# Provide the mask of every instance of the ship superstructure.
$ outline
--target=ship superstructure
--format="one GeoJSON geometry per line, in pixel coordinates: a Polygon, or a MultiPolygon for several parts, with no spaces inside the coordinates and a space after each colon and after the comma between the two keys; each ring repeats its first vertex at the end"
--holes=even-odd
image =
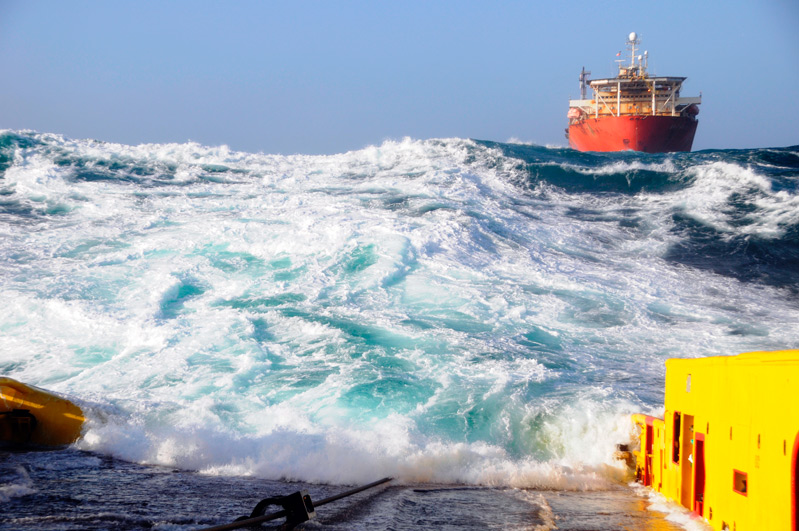
{"type": "Polygon", "coordinates": [[[664,77],[651,75],[647,72],[648,52],[638,55],[640,40],[635,32],[629,35],[627,44],[630,54],[630,63],[620,59],[618,77],[589,80],[584,67],[580,75],[581,99],[569,101],[567,137],[571,146],[581,151],[612,151],[631,150],[655,153],[659,152],[690,151],[698,122],[697,117],[701,97],[682,97],[680,93],[685,77],[664,77]],[[590,98],[586,96],[587,89],[591,90],[590,98]]]}

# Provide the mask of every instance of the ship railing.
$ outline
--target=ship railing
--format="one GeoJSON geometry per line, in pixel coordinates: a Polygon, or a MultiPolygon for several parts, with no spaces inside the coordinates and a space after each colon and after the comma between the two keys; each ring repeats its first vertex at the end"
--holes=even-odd
{"type": "Polygon", "coordinates": [[[658,100],[657,113],[653,112],[653,114],[669,114],[673,116],[678,115],[691,104],[701,104],[701,97],[677,97],[673,94],[670,94],[668,98],[662,101],[658,100]]]}
{"type": "Polygon", "coordinates": [[[619,116],[620,114],[620,105],[617,105],[617,109],[616,113],[611,106],[605,100],[599,93],[595,91],[595,98],[597,102],[595,106],[595,117],[598,118],[600,109],[600,101],[605,110],[606,109],[609,114],[619,116]]]}
{"type": "Polygon", "coordinates": [[[680,97],[677,101],[677,106],[687,106],[693,104],[697,104],[697,105],[701,104],[701,97],[680,97]]]}
{"type": "Polygon", "coordinates": [[[570,108],[580,109],[584,115],[596,117],[610,115],[614,116],[627,115],[631,114],[641,116],[647,115],[656,116],[670,115],[675,116],[679,115],[692,104],[701,105],[701,97],[678,97],[674,98],[675,94],[658,92],[652,100],[648,95],[630,96],[621,99],[621,106],[616,106],[619,100],[606,98],[595,92],[595,99],[568,100],[570,108]]]}
{"type": "MultiPolygon", "coordinates": [[[[673,116],[676,114],[675,104],[676,100],[675,96],[678,91],[680,87],[678,86],[673,86],[667,95],[666,99],[662,101],[657,101],[657,112],[669,113],[673,116]]],[[[653,115],[656,115],[655,109],[653,109],[653,115]]]]}
{"type": "Polygon", "coordinates": [[[685,98],[678,98],[676,105],[676,112],[678,115],[682,115],[684,111],[692,105],[697,105],[701,104],[701,97],[687,97],[685,98]]]}
{"type": "Polygon", "coordinates": [[[596,106],[594,100],[584,99],[579,100],[570,100],[569,103],[570,108],[577,108],[581,110],[585,114],[594,114],[594,110],[596,106]]]}
{"type": "Polygon", "coordinates": [[[648,104],[641,107],[635,104],[634,111],[630,111],[630,105],[629,101],[623,103],[623,105],[618,109],[613,105],[614,101],[609,103],[599,96],[599,104],[594,100],[570,100],[570,108],[577,108],[584,114],[579,118],[574,118],[570,121],[579,122],[586,116],[596,117],[609,115],[616,116],[631,114],[643,116],[646,115],[652,115],[651,109],[648,104]]]}

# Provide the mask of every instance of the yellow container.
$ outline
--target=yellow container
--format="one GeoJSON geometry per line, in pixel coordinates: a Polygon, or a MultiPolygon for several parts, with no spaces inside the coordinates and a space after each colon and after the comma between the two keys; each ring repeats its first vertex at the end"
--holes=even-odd
{"type": "Polygon", "coordinates": [[[642,415],[632,415],[639,432],[638,450],[633,451],[637,480],[703,517],[715,530],[746,531],[799,531],[797,511],[799,470],[799,408],[796,401],[799,388],[799,349],[773,352],[752,352],[736,356],[693,359],[671,359],[666,361],[666,387],[664,420],[642,415]]]}
{"type": "Polygon", "coordinates": [[[81,409],[68,400],[42,389],[24,384],[10,378],[0,377],[0,441],[15,444],[52,445],[64,445],[72,443],[80,436],[85,418],[81,409]]]}

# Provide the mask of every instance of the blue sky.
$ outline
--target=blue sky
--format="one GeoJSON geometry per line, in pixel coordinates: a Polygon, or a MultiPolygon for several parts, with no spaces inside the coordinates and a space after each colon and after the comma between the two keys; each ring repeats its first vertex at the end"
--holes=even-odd
{"type": "Polygon", "coordinates": [[[799,8],[797,0],[727,1],[527,2],[449,1],[358,2],[350,1],[235,2],[179,1],[4,1],[0,2],[0,126],[126,143],[195,141],[207,145],[226,144],[233,149],[269,153],[336,153],[378,144],[387,139],[454,137],[564,145],[568,99],[579,96],[577,77],[583,65],[597,77],[613,76],[616,56],[630,31],[637,31],[649,53],[651,74],[688,77],[682,95],[704,95],[694,149],[786,146],[799,144],[799,8]]]}

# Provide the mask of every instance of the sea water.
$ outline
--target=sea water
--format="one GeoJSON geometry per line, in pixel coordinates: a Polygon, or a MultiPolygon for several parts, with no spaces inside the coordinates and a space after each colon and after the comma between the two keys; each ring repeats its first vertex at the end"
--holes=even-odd
{"type": "MultiPolygon", "coordinates": [[[[71,499],[85,499],[60,483],[83,474],[178,476],[172,483],[200,485],[181,497],[186,507],[216,491],[251,489],[252,484],[318,486],[324,492],[389,476],[406,489],[383,489],[385,500],[435,491],[434,500],[476,492],[522,509],[503,525],[545,529],[557,497],[602,492],[610,500],[624,471],[613,455],[616,444],[630,439],[629,412],[662,413],[664,360],[796,347],[799,306],[799,147],[649,155],[638,153],[587,154],[561,148],[460,139],[400,140],[332,156],[254,154],[192,143],[124,145],[25,131],[2,131],[0,139],[0,374],[67,395],[81,404],[88,418],[83,437],[70,449],[50,454],[5,454],[0,477],[0,501],[15,528],[85,528],[88,522],[46,520],[47,509],[29,509],[35,496],[52,496],[60,484],[71,499]]],[[[178,515],[180,503],[142,519],[181,530],[228,521],[224,513],[203,521],[195,508],[178,515]]],[[[405,504],[396,500],[364,520],[342,520],[344,527],[374,528],[405,504]]],[[[476,521],[486,511],[473,508],[462,513],[476,521]]],[[[386,528],[403,528],[410,517],[386,528]]],[[[118,528],[141,528],[139,520],[118,528]]]]}

